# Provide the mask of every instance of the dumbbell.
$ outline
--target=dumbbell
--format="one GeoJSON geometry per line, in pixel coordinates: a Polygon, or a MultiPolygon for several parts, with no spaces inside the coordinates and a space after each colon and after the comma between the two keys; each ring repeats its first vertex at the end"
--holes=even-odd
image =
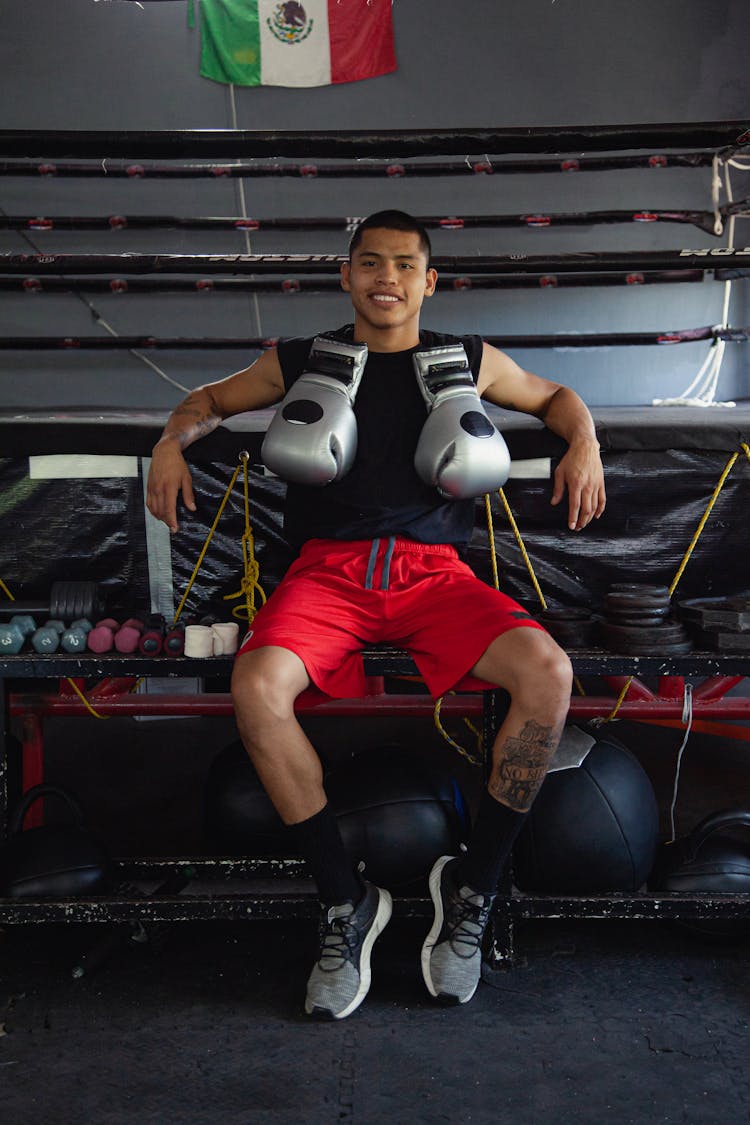
{"type": "Polygon", "coordinates": [[[138,649],[141,637],[144,630],[144,625],[142,621],[134,618],[130,618],[124,622],[114,636],[114,646],[117,651],[122,654],[129,654],[133,653],[138,649]]]}
{"type": "Polygon", "coordinates": [[[181,655],[184,649],[184,626],[183,622],[167,626],[164,616],[157,614],[148,616],[139,644],[139,651],[145,655],[154,656],[164,652],[172,656],[181,655]]]}
{"type": "Polygon", "coordinates": [[[92,629],[92,623],[86,618],[77,619],[71,623],[70,627],[63,632],[60,639],[61,646],[63,650],[69,653],[77,653],[85,650],[87,646],[87,639],[88,635],[92,629]]]}
{"type": "Polygon", "coordinates": [[[32,646],[39,655],[50,655],[55,653],[60,645],[61,637],[65,630],[65,624],[60,619],[50,619],[33,633],[31,637],[32,646]]]}
{"type": "Polygon", "coordinates": [[[18,655],[23,647],[25,638],[17,626],[7,625],[9,626],[0,626],[0,656],[18,655]]]}
{"type": "Polygon", "coordinates": [[[28,615],[40,619],[55,619],[68,622],[83,618],[94,620],[102,616],[104,605],[104,601],[101,588],[95,581],[60,581],[52,584],[48,602],[44,602],[41,598],[34,600],[17,600],[0,602],[0,619],[20,615],[28,615]]]}
{"type": "Polygon", "coordinates": [[[119,623],[111,618],[106,618],[97,622],[95,626],[89,631],[86,641],[89,650],[98,654],[103,654],[111,651],[114,646],[114,637],[119,628],[119,623]]]}
{"type": "MultiPolygon", "coordinates": [[[[156,614],[148,616],[138,647],[144,655],[154,656],[164,653],[170,656],[180,656],[184,653],[185,635],[185,626],[198,623],[197,619],[192,616],[185,616],[178,622],[168,625],[162,615],[156,614]]],[[[204,618],[200,622],[205,625],[209,620],[204,618]]]]}
{"type": "Polygon", "coordinates": [[[27,614],[15,614],[7,625],[0,625],[0,653],[7,655],[15,655],[21,651],[26,640],[30,639],[33,648],[40,654],[51,654],[57,651],[65,625],[59,620],[48,620],[44,626],[37,628],[35,619],[27,614]]]}
{"type": "Polygon", "coordinates": [[[15,614],[11,619],[9,623],[0,625],[0,655],[16,655],[21,651],[25,642],[36,630],[36,622],[31,616],[15,614]]]}

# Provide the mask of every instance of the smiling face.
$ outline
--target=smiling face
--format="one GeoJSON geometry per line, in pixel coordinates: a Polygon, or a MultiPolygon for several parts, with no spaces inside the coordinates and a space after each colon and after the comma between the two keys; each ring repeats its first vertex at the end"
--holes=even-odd
{"type": "Polygon", "coordinates": [[[367,344],[373,351],[397,351],[416,346],[419,342],[419,315],[424,297],[433,295],[437,279],[436,271],[429,267],[417,233],[373,227],[365,231],[349,262],[341,265],[341,287],[350,294],[355,315],[355,340],[367,344]]]}

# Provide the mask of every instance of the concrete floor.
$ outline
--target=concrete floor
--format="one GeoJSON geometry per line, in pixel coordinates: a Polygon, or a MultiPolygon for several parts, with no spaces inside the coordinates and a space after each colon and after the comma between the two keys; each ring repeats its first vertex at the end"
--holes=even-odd
{"type": "MultiPolygon", "coordinates": [[[[750,1120],[750,943],[745,935],[719,940],[667,922],[521,922],[516,930],[517,963],[460,1009],[435,1006],[426,995],[418,964],[425,919],[395,918],[374,950],[372,990],[361,1010],[342,1023],[310,1023],[301,1010],[315,939],[314,921],[177,923],[144,947],[126,939],[103,966],[75,981],[70,971],[105,933],[101,925],[7,925],[0,933],[0,1093],[4,1120],[14,1124],[180,1123],[306,1125],[455,1122],[520,1125],[746,1125],[750,1120]]],[[[115,854],[178,854],[194,847],[201,833],[201,786],[212,755],[236,735],[231,724],[66,720],[48,725],[47,778],[71,786],[82,799],[97,830],[106,830],[115,854]]],[[[748,801],[746,744],[694,737],[684,758],[677,828],[683,833],[710,810],[748,801]]],[[[658,790],[662,812],[668,807],[681,731],[656,732],[632,725],[617,732],[647,765],[658,790]]],[[[395,734],[358,730],[358,747],[395,734]]]]}
{"type": "Polygon", "coordinates": [[[462,1122],[525,1125],[647,1125],[739,1125],[750,1120],[750,952],[746,940],[721,944],[666,923],[527,923],[518,927],[519,962],[494,987],[483,982],[469,1006],[445,1009],[430,1002],[418,971],[424,921],[397,919],[375,947],[372,989],[362,1008],[345,1022],[322,1024],[308,1021],[300,1012],[313,936],[312,923],[181,923],[171,928],[158,951],[128,944],[94,974],[73,981],[70,970],[92,939],[90,927],[8,927],[0,939],[0,977],[4,1002],[0,1056],[3,1114],[5,1121],[70,1123],[169,1122],[296,1125],[462,1122]]]}

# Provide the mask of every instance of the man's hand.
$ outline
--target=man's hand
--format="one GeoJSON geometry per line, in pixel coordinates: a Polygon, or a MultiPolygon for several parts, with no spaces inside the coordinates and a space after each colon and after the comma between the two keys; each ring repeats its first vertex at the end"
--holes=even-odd
{"type": "Polygon", "coordinates": [[[154,517],[163,521],[173,533],[179,530],[176,509],[178,495],[181,491],[184,504],[190,511],[195,511],[196,507],[190,470],[176,441],[169,439],[162,439],[154,449],[147,484],[147,507],[154,517]]]}
{"type": "Polygon", "coordinates": [[[568,450],[559,463],[554,474],[554,483],[551,505],[557,505],[562,500],[566,489],[568,493],[568,525],[571,530],[581,531],[594,518],[599,518],[605,508],[606,500],[603,471],[598,444],[595,440],[584,439],[572,442],[568,450]]]}

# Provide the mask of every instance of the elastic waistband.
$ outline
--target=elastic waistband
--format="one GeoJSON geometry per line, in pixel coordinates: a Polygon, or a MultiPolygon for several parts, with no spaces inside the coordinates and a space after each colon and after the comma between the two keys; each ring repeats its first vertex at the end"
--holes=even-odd
{"type": "Polygon", "coordinates": [[[383,537],[377,539],[349,540],[327,540],[319,539],[307,541],[311,543],[343,548],[347,547],[361,550],[366,553],[370,552],[374,544],[385,542],[393,544],[392,550],[401,551],[418,554],[434,554],[452,557],[458,557],[458,552],[456,547],[450,544],[436,544],[424,543],[403,538],[383,537]]]}

